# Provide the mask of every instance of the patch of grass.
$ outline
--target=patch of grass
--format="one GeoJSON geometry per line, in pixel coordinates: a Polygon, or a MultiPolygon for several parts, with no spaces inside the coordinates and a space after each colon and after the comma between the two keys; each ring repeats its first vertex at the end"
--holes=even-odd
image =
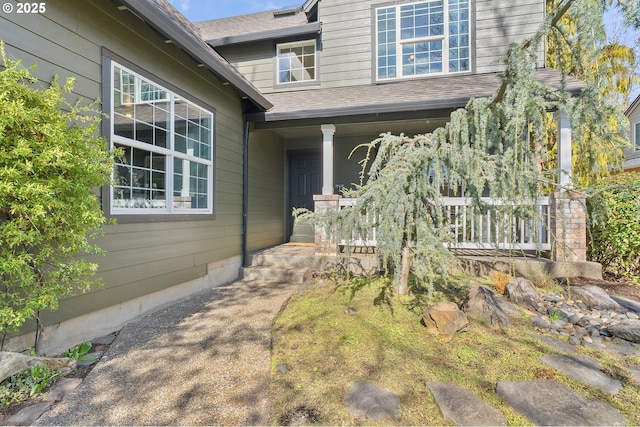
{"type": "MultiPolygon", "coordinates": [[[[308,287],[305,291],[294,295],[273,326],[272,388],[272,422],[278,424],[306,417],[314,423],[325,425],[388,425],[390,421],[357,420],[351,417],[342,401],[350,387],[357,381],[366,381],[394,392],[401,399],[401,419],[392,422],[401,425],[441,425],[451,423],[443,419],[426,385],[430,381],[451,382],[468,389],[504,413],[510,425],[531,424],[497,396],[496,385],[499,380],[531,380],[550,376],[590,397],[605,401],[629,418],[632,424],[640,424],[637,404],[640,400],[640,387],[626,383],[619,396],[606,396],[594,388],[580,384],[539,362],[538,357],[552,351],[538,340],[527,335],[531,330],[531,319],[512,319],[512,325],[504,330],[493,329],[484,322],[471,320],[471,329],[448,342],[428,332],[420,322],[421,309],[407,299],[392,297],[389,305],[374,306],[373,301],[388,284],[383,277],[358,283],[358,292],[350,293],[347,286],[308,287]],[[288,367],[284,374],[275,369],[280,363],[288,367]]],[[[602,363],[613,371],[625,361],[612,355],[602,363]]],[[[450,280],[448,286],[458,294],[469,280],[450,280]]]]}
{"type": "Polygon", "coordinates": [[[511,275],[507,273],[501,271],[495,270],[490,271],[490,277],[494,287],[496,291],[500,294],[505,295],[506,291],[507,284],[516,279],[511,275]]]}

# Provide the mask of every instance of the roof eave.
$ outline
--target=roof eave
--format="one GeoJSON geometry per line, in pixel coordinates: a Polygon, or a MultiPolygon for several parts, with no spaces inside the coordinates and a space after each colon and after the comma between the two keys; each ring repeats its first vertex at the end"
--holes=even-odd
{"type": "Polygon", "coordinates": [[[295,26],[240,35],[207,40],[207,43],[213,47],[218,47],[238,44],[264,40],[271,40],[280,38],[310,34],[319,34],[321,31],[321,26],[319,22],[314,22],[295,26]]]}
{"type": "Polygon", "coordinates": [[[236,70],[211,55],[206,45],[201,42],[164,13],[150,0],[119,0],[123,5],[147,22],[153,28],[191,56],[196,60],[222,79],[228,82],[250,100],[259,108],[266,110],[272,108],[273,104],[236,70]]]}

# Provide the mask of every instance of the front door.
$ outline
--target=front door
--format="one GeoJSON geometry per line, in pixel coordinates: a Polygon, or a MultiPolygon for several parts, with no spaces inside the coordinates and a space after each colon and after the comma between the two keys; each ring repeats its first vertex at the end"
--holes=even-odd
{"type": "MultiPolygon", "coordinates": [[[[289,175],[289,214],[291,213],[293,208],[305,208],[312,211],[314,210],[313,194],[321,194],[321,188],[322,182],[321,175],[322,171],[321,154],[320,150],[306,150],[304,151],[292,151],[288,153],[289,175]]],[[[289,215],[289,220],[288,229],[290,234],[293,227],[293,218],[289,215]]]]}

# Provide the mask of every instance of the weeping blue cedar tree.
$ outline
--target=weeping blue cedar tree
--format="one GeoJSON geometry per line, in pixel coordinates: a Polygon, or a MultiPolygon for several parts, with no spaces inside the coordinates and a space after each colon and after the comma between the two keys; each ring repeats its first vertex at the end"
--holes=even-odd
{"type": "MultiPolygon", "coordinates": [[[[445,279],[457,261],[446,244],[454,244],[456,240],[443,204],[442,188],[464,189],[464,196],[471,198],[473,213],[486,212],[488,208],[479,197],[487,192],[493,197],[503,199],[504,204],[496,214],[510,218],[516,213],[534,219],[539,216],[534,202],[544,189],[556,188],[557,170],[544,169],[540,166],[548,163],[549,153],[547,148],[548,112],[559,109],[568,111],[573,127],[589,121],[591,130],[606,129],[607,115],[594,111],[588,99],[578,104],[566,89],[564,77],[558,86],[544,85],[535,78],[536,61],[543,42],[568,9],[581,19],[581,28],[599,28],[602,23],[602,3],[585,0],[564,0],[545,20],[534,36],[520,44],[513,44],[504,58],[506,64],[500,87],[491,99],[471,99],[465,107],[452,113],[448,124],[428,134],[413,136],[384,134],[372,142],[356,147],[355,151],[364,150],[360,184],[344,191],[344,197],[357,198],[357,204],[350,208],[318,214],[307,212],[295,212],[338,236],[367,236],[375,226],[377,246],[376,250],[382,268],[389,268],[395,276],[396,289],[399,294],[407,294],[410,269],[430,293],[437,278],[445,279]]],[[[580,43],[597,43],[598,32],[580,33],[580,43]]],[[[582,96],[587,98],[598,96],[596,91],[587,89],[582,96]]],[[[608,112],[617,108],[599,99],[594,105],[607,105],[608,112]]]]}
{"type": "Polygon", "coordinates": [[[65,102],[65,96],[73,90],[73,79],[69,79],[61,86],[56,77],[48,88],[43,88],[33,74],[34,66],[28,69],[6,56],[4,45],[0,41],[0,54],[4,68],[0,72],[0,334],[18,330],[26,321],[38,316],[40,310],[58,308],[58,299],[76,289],[87,289],[98,266],[77,255],[101,252],[91,241],[99,231],[105,220],[94,192],[97,187],[109,183],[113,162],[105,140],[98,136],[97,127],[101,117],[97,101],[88,105],[81,100],[73,104],[65,102]]]}

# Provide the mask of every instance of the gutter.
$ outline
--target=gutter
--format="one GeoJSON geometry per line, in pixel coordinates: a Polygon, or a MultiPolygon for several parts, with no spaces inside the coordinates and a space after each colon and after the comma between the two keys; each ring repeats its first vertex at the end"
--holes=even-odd
{"type": "Polygon", "coordinates": [[[228,82],[261,109],[267,110],[273,107],[270,101],[251,83],[213,50],[196,34],[177,21],[177,19],[187,19],[182,16],[170,16],[169,11],[161,9],[154,0],[119,0],[124,6],[173,43],[194,58],[196,62],[200,63],[223,80],[228,82]]]}
{"type": "Polygon", "coordinates": [[[244,121],[243,144],[242,148],[243,152],[242,188],[242,193],[243,197],[242,204],[242,267],[246,267],[249,265],[248,242],[248,197],[249,183],[248,179],[249,167],[249,135],[250,123],[245,116],[243,120],[244,121]]]}

